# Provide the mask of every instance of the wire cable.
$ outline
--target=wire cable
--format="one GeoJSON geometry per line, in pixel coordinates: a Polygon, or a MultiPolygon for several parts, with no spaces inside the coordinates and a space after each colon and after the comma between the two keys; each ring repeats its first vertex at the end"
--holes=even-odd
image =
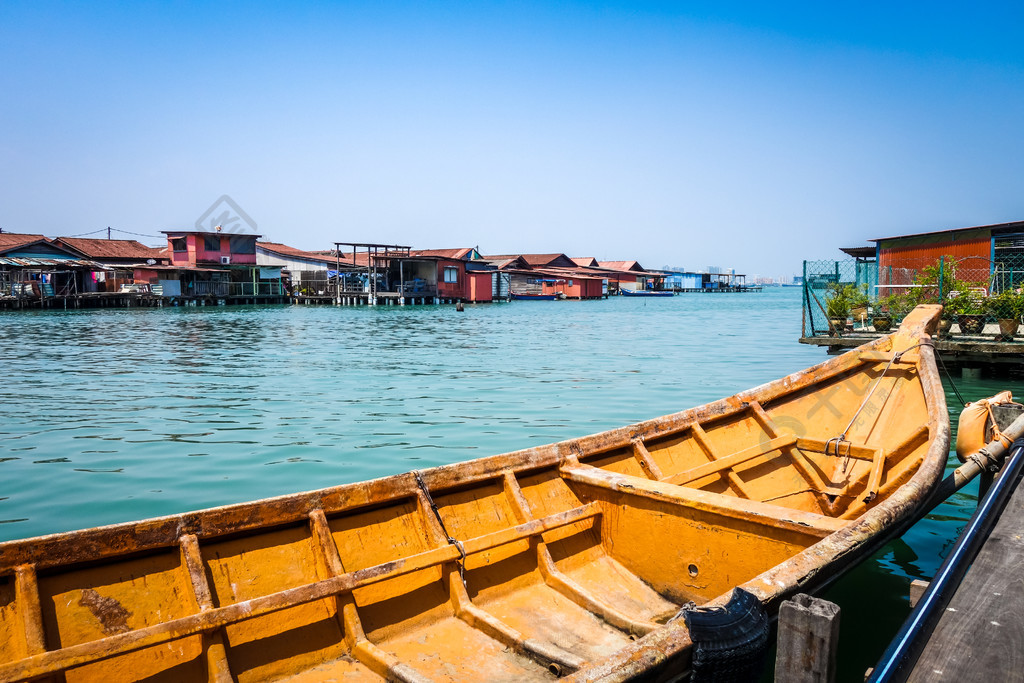
{"type": "Polygon", "coordinates": [[[160,235],[146,234],[138,233],[117,229],[111,228],[112,231],[130,235],[145,237],[150,238],[158,238],[162,236],[160,235]]]}
{"type": "Polygon", "coordinates": [[[103,232],[107,230],[106,227],[98,230],[91,232],[73,235],[68,235],[63,237],[73,238],[76,237],[86,237],[84,236],[92,235],[103,232]]]}
{"type": "Polygon", "coordinates": [[[943,371],[946,375],[946,377],[955,394],[962,405],[962,406],[966,407],[967,403],[961,394],[953,381],[952,376],[945,364],[940,353],[939,353],[937,349],[934,355],[938,359],[943,371]]]}

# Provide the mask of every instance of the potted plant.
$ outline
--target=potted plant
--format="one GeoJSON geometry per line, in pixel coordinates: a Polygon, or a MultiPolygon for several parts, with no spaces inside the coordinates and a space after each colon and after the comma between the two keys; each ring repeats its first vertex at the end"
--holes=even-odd
{"type": "Polygon", "coordinates": [[[958,321],[962,334],[976,335],[981,334],[984,328],[985,320],[985,308],[983,298],[977,296],[970,292],[964,292],[957,297],[960,301],[958,321]]]}
{"type": "Polygon", "coordinates": [[[848,284],[848,288],[850,303],[850,315],[852,316],[854,323],[860,321],[863,326],[866,326],[868,311],[871,302],[868,294],[869,286],[865,283],[858,288],[848,284]]]}
{"type": "Polygon", "coordinates": [[[891,328],[894,321],[902,319],[909,311],[912,307],[908,294],[900,294],[892,293],[880,299],[877,307],[877,311],[873,317],[873,326],[876,332],[888,332],[891,328]]]}
{"type": "Polygon", "coordinates": [[[909,295],[914,299],[916,304],[925,303],[940,303],[943,308],[938,327],[938,337],[943,338],[950,336],[953,323],[957,321],[967,305],[965,294],[972,285],[957,279],[958,262],[950,256],[946,256],[944,262],[937,260],[933,265],[925,267],[915,276],[914,283],[918,287],[909,295]]]}
{"type": "Polygon", "coordinates": [[[1024,309],[1024,293],[1009,289],[989,297],[985,301],[986,312],[997,320],[1000,332],[998,341],[1012,341],[1017,331],[1024,309]]]}
{"type": "Polygon", "coordinates": [[[849,285],[844,285],[837,283],[830,283],[826,294],[825,311],[829,324],[831,335],[840,336],[846,324],[846,320],[850,312],[850,298],[849,285]]]}
{"type": "Polygon", "coordinates": [[[959,318],[965,304],[965,297],[963,293],[958,291],[951,291],[941,303],[943,307],[938,327],[938,334],[939,338],[946,338],[952,335],[952,326],[959,318]]]}

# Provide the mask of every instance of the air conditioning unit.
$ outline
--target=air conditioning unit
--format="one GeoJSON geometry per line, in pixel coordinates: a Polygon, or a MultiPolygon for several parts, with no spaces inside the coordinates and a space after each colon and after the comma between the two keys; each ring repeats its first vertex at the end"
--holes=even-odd
{"type": "Polygon", "coordinates": [[[231,261],[231,260],[230,256],[221,256],[220,259],[220,263],[223,265],[229,265],[231,261]]]}

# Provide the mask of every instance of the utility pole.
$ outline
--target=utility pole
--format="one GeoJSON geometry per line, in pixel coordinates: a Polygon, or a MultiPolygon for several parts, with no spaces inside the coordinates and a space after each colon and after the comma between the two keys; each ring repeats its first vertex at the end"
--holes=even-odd
{"type": "Polygon", "coordinates": [[[108,235],[107,234],[107,239],[110,240],[111,238],[111,229],[108,225],[107,231],[108,235]]]}

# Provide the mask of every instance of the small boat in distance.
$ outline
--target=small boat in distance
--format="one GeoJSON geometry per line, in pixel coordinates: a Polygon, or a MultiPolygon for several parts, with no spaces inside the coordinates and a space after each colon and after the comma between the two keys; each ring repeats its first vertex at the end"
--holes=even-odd
{"type": "Polygon", "coordinates": [[[545,301],[553,301],[557,298],[557,294],[544,294],[522,293],[512,292],[511,295],[512,300],[522,300],[545,301]]]}
{"type": "Polygon", "coordinates": [[[372,680],[429,681],[619,681],[639,678],[665,680],[685,675],[701,646],[691,601],[701,615],[745,595],[764,616],[797,591],[812,591],[852,567],[909,524],[942,477],[949,452],[949,420],[931,339],[942,307],[920,305],[893,333],[811,368],[709,404],[594,435],[495,456],[299,494],[130,523],[0,543],[0,680],[145,681],[372,680]]]}
{"type": "Polygon", "coordinates": [[[670,291],[656,290],[632,290],[623,288],[619,290],[623,296],[632,297],[669,297],[674,296],[674,292],[670,291]]]}

